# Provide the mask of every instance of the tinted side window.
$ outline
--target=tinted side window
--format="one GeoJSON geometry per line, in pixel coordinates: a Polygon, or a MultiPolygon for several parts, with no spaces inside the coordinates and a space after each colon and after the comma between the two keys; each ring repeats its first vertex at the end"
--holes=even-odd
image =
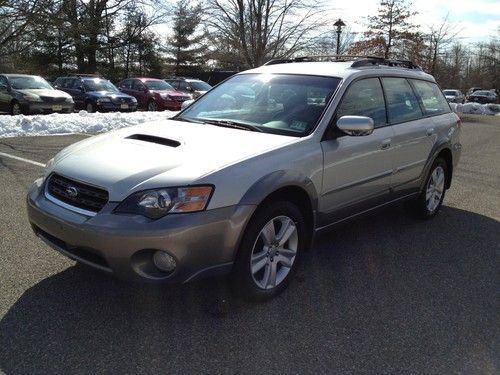
{"type": "Polygon", "coordinates": [[[388,107],[389,123],[399,123],[414,120],[422,117],[423,115],[417,99],[408,81],[404,78],[394,78],[382,78],[383,85],[385,90],[388,107]]]}
{"type": "Polygon", "coordinates": [[[449,106],[446,100],[441,91],[436,84],[429,82],[418,80],[412,80],[412,84],[414,85],[417,95],[419,96],[426,115],[436,115],[444,113],[450,112],[449,106]]]}
{"type": "Polygon", "coordinates": [[[144,84],[140,81],[138,80],[134,80],[132,84],[132,89],[137,90],[141,90],[145,88],[144,84]]]}
{"type": "Polygon", "coordinates": [[[337,111],[337,118],[348,115],[365,116],[370,117],[373,119],[375,127],[380,127],[386,124],[386,113],[383,92],[378,78],[370,78],[360,80],[354,83],[348,88],[347,92],[344,96],[340,105],[337,111]]]}
{"type": "Polygon", "coordinates": [[[81,87],[83,87],[83,84],[80,79],[72,79],[68,81],[67,86],[68,88],[79,89],[81,87]]]}
{"type": "Polygon", "coordinates": [[[186,82],[182,81],[180,82],[179,83],[178,88],[181,90],[188,90],[188,84],[186,82]]]}
{"type": "Polygon", "coordinates": [[[124,80],[120,85],[121,88],[130,89],[132,85],[133,80],[124,80]]]}
{"type": "Polygon", "coordinates": [[[0,84],[7,86],[8,86],[8,84],[7,80],[4,76],[0,76],[0,84]]]}

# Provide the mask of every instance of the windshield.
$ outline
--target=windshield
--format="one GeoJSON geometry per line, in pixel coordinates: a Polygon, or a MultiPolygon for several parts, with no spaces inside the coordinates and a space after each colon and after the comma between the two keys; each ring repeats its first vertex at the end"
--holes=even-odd
{"type": "Polygon", "coordinates": [[[143,81],[144,84],[148,89],[153,90],[168,90],[173,91],[174,89],[172,86],[164,81],[160,80],[149,80],[147,81],[143,81]]]}
{"type": "Polygon", "coordinates": [[[488,96],[492,95],[492,93],[488,91],[476,91],[471,95],[474,96],[488,96]]]}
{"type": "Polygon", "coordinates": [[[449,96],[457,96],[458,94],[458,92],[454,90],[445,90],[443,91],[444,95],[449,96]]]}
{"type": "Polygon", "coordinates": [[[110,82],[106,80],[100,79],[93,79],[89,80],[84,80],[83,85],[86,91],[92,92],[93,91],[105,91],[118,92],[118,89],[110,82]]]}
{"type": "Polygon", "coordinates": [[[9,77],[9,81],[12,88],[17,90],[30,89],[53,89],[51,85],[46,81],[42,78],[37,76],[29,76],[27,77],[9,77]]]}
{"type": "Polygon", "coordinates": [[[206,91],[210,90],[212,86],[211,86],[205,82],[201,81],[190,81],[189,83],[192,88],[197,91],[206,91]]]}
{"type": "Polygon", "coordinates": [[[314,128],[340,81],[340,78],[303,75],[277,74],[241,74],[233,77],[218,86],[195,102],[178,116],[177,119],[198,122],[206,122],[223,121],[248,125],[264,132],[296,136],[303,136],[311,132],[314,128]]]}

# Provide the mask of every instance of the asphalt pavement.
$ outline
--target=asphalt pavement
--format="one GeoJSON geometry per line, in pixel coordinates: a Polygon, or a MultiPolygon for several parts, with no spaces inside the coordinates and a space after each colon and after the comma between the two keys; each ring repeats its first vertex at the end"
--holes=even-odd
{"type": "MultiPolygon", "coordinates": [[[[312,251],[305,256],[297,278],[281,296],[267,303],[253,304],[236,299],[228,290],[226,279],[212,279],[186,285],[156,286],[128,284],[89,268],[79,265],[50,249],[32,234],[25,214],[25,194],[31,182],[44,173],[41,167],[0,155],[0,370],[7,374],[136,373],[226,373],[265,374],[269,373],[392,374],[498,374],[500,369],[499,320],[500,178],[500,119],[472,117],[462,127],[463,156],[440,214],[433,220],[421,221],[408,214],[404,206],[395,206],[337,226],[318,235],[312,251]]],[[[59,150],[84,136],[66,136],[9,138],[0,139],[0,152],[44,163],[59,150]]]]}

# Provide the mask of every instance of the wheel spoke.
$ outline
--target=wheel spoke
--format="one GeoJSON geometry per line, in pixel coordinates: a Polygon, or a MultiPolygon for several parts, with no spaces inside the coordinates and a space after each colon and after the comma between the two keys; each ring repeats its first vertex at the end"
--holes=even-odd
{"type": "Polygon", "coordinates": [[[429,200],[432,196],[433,192],[431,188],[428,188],[426,192],[426,201],[430,201],[429,200]]]}
{"type": "Polygon", "coordinates": [[[284,255],[282,255],[281,252],[279,256],[275,258],[276,262],[277,262],[283,265],[284,267],[291,268],[293,264],[293,262],[291,258],[294,258],[292,257],[287,257],[284,255]]]}
{"type": "Polygon", "coordinates": [[[283,246],[288,240],[293,233],[295,232],[296,228],[294,223],[291,219],[287,218],[282,221],[282,227],[281,227],[279,232],[276,236],[279,244],[279,246],[283,246]]]}
{"type": "Polygon", "coordinates": [[[436,183],[436,187],[442,187],[440,186],[444,185],[444,173],[440,172],[438,175],[436,183]]]}
{"type": "Polygon", "coordinates": [[[267,261],[267,251],[264,251],[252,257],[252,273],[254,274],[258,272],[266,265],[267,261]]]}
{"type": "Polygon", "coordinates": [[[261,235],[266,246],[267,245],[272,245],[275,240],[276,240],[276,236],[274,224],[274,220],[270,220],[264,227],[261,232],[261,235]]]}
{"type": "Polygon", "coordinates": [[[277,261],[273,262],[269,265],[269,276],[267,281],[265,285],[266,288],[272,288],[276,286],[277,270],[277,261]]]}

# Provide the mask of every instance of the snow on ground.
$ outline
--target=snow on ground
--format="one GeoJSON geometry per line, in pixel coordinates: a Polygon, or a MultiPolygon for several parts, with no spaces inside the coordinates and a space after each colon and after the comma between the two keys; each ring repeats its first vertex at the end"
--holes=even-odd
{"type": "Polygon", "coordinates": [[[452,110],[457,113],[471,114],[490,115],[495,115],[500,116],[500,105],[496,104],[488,104],[468,103],[462,104],[450,103],[452,110]]]}
{"type": "Polygon", "coordinates": [[[178,112],[142,112],[122,113],[118,112],[110,113],[89,113],[85,111],[81,111],[77,113],[67,114],[57,114],[28,116],[20,115],[16,116],[0,115],[0,138],[5,137],[30,136],[77,133],[95,134],[152,121],[163,120],[173,117],[178,112]]]}

